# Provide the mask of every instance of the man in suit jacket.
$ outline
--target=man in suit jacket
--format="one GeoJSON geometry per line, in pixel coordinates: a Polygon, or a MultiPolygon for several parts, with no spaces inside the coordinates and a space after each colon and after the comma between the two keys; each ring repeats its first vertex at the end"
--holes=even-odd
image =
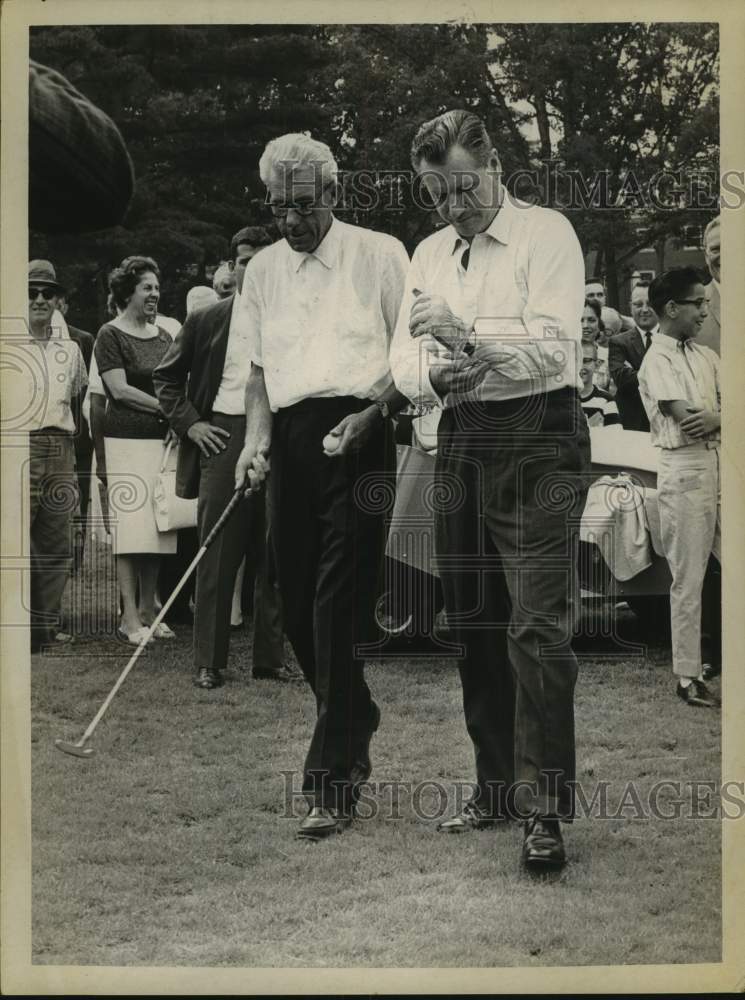
{"type": "Polygon", "coordinates": [[[704,249],[707,266],[713,280],[706,286],[706,294],[708,309],[708,314],[696,339],[696,344],[709,347],[718,355],[720,354],[720,336],[721,332],[720,305],[721,259],[720,240],[720,217],[718,216],[707,225],[704,234],[704,249]]]}
{"type": "MultiPolygon", "coordinates": [[[[162,410],[181,440],[177,472],[177,495],[189,498],[198,497],[198,530],[200,539],[205,538],[229,502],[234,491],[234,469],[245,438],[245,388],[251,361],[234,320],[239,298],[237,294],[188,315],[171,348],[154,372],[154,385],[162,410]]],[[[252,518],[264,513],[264,494],[243,501],[197,567],[194,629],[195,685],[209,689],[220,685],[228,657],[232,595],[236,574],[248,544],[252,518]]],[[[231,245],[238,294],[241,288],[246,267],[257,248],[250,243],[251,229],[243,229],[234,235],[231,245]]],[[[273,659],[275,666],[267,671],[257,660],[257,650],[266,650],[265,637],[254,637],[254,676],[271,676],[282,681],[291,677],[281,663],[281,649],[273,659]]]]}
{"type": "Polygon", "coordinates": [[[615,400],[624,429],[649,432],[650,426],[639,392],[638,383],[638,372],[646,352],[650,346],[658,324],[657,318],[648,301],[649,284],[641,281],[632,291],[631,310],[635,328],[612,337],[609,342],[609,370],[617,388],[615,400]]]}

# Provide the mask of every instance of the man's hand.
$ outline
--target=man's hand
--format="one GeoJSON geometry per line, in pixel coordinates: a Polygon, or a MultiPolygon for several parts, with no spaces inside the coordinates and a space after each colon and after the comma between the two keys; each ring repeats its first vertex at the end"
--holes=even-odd
{"type": "Polygon", "coordinates": [[[221,439],[230,437],[230,433],[225,429],[215,426],[204,420],[200,420],[191,425],[186,432],[189,439],[197,445],[204,456],[208,458],[225,450],[227,444],[221,439]]]}
{"type": "Polygon", "coordinates": [[[679,427],[689,436],[695,438],[701,438],[718,429],[721,424],[721,419],[719,414],[705,409],[701,409],[694,407],[687,407],[687,412],[691,415],[681,420],[679,427]]]}
{"type": "Polygon", "coordinates": [[[411,309],[409,325],[411,335],[416,338],[427,334],[431,335],[451,351],[459,351],[468,337],[468,331],[463,322],[453,314],[447,302],[442,296],[423,294],[418,296],[411,309]]]}
{"type": "Polygon", "coordinates": [[[441,398],[450,393],[464,393],[472,391],[478,387],[490,370],[490,365],[482,361],[475,361],[465,356],[460,356],[445,364],[432,366],[429,372],[431,384],[441,398]]]}
{"type": "Polygon", "coordinates": [[[269,441],[247,441],[238,458],[235,471],[235,489],[246,486],[246,496],[259,492],[270,470],[270,465],[268,457],[269,449],[269,441]]]}
{"type": "Polygon", "coordinates": [[[350,414],[343,418],[341,422],[329,431],[329,436],[338,440],[338,446],[332,451],[324,449],[324,454],[331,457],[347,454],[352,454],[360,450],[369,439],[377,422],[381,420],[381,416],[378,407],[374,405],[359,413],[350,414]]]}

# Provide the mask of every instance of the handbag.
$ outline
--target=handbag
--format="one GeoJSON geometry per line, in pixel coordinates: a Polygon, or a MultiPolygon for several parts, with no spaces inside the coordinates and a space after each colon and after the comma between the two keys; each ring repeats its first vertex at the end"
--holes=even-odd
{"type": "Polygon", "coordinates": [[[187,528],[197,527],[197,498],[187,499],[176,496],[176,470],[167,468],[174,440],[170,440],[165,446],[161,466],[153,485],[153,505],[156,524],[158,532],[165,532],[187,528]]]}

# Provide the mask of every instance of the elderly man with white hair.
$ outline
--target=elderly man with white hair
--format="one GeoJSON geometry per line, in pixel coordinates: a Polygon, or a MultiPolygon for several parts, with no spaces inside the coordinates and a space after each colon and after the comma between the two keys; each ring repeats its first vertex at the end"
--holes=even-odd
{"type": "Polygon", "coordinates": [[[337,166],[329,147],[302,134],[288,134],[269,142],[258,166],[282,240],[262,251],[246,270],[241,299],[244,336],[253,365],[246,392],[246,441],[236,467],[236,485],[256,485],[266,475],[271,446],[270,496],[277,568],[287,634],[316,699],[317,717],[304,768],[303,792],[311,808],[297,835],[312,840],[345,830],[353,815],[359,784],[370,775],[369,744],[381,716],[363,676],[362,644],[372,636],[373,610],[385,539],[385,504],[380,502],[383,480],[394,475],[393,440],[388,418],[408,401],[395,389],[387,357],[402,298],[409,260],[402,244],[391,236],[348,224],[333,216],[337,192],[337,166]]]}
{"type": "Polygon", "coordinates": [[[718,356],[720,353],[721,325],[720,312],[721,308],[720,295],[721,267],[721,236],[720,215],[709,222],[704,231],[704,251],[707,266],[712,278],[711,282],[705,286],[708,312],[700,331],[696,339],[696,345],[710,347],[718,356]]]}

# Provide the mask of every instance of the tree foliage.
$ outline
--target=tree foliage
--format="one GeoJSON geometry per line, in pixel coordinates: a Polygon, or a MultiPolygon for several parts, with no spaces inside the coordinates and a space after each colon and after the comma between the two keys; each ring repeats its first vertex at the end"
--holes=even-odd
{"type": "Polygon", "coordinates": [[[212,268],[227,255],[229,237],[239,226],[267,221],[257,163],[266,141],[286,131],[306,131],[330,143],[348,180],[345,219],[396,234],[411,251],[438,221],[418,206],[408,176],[410,143],[419,123],[451,107],[471,108],[484,118],[499,150],[506,178],[522,178],[516,193],[529,189],[571,216],[585,251],[598,250],[613,299],[625,264],[637,249],[679,234],[685,224],[706,222],[717,211],[710,202],[701,212],[665,190],[665,205],[650,201],[650,186],[663,170],[679,172],[683,190],[701,168],[718,177],[718,37],[716,24],[449,24],[429,25],[246,25],[49,27],[32,29],[31,57],[60,71],[118,122],[130,150],[137,174],[136,194],[122,226],[83,238],[32,236],[32,253],[53,259],[75,291],[75,320],[95,329],[103,318],[106,273],[127,254],[140,252],[156,257],[163,273],[162,310],[181,318],[187,288],[206,281],[212,268]],[[361,170],[368,172],[377,195],[366,210],[352,190],[361,170]],[[542,181],[561,173],[581,177],[588,197],[578,202],[576,189],[542,181]],[[607,204],[592,203],[593,184],[603,174],[607,204]],[[531,169],[537,181],[525,181],[531,169]]]}

